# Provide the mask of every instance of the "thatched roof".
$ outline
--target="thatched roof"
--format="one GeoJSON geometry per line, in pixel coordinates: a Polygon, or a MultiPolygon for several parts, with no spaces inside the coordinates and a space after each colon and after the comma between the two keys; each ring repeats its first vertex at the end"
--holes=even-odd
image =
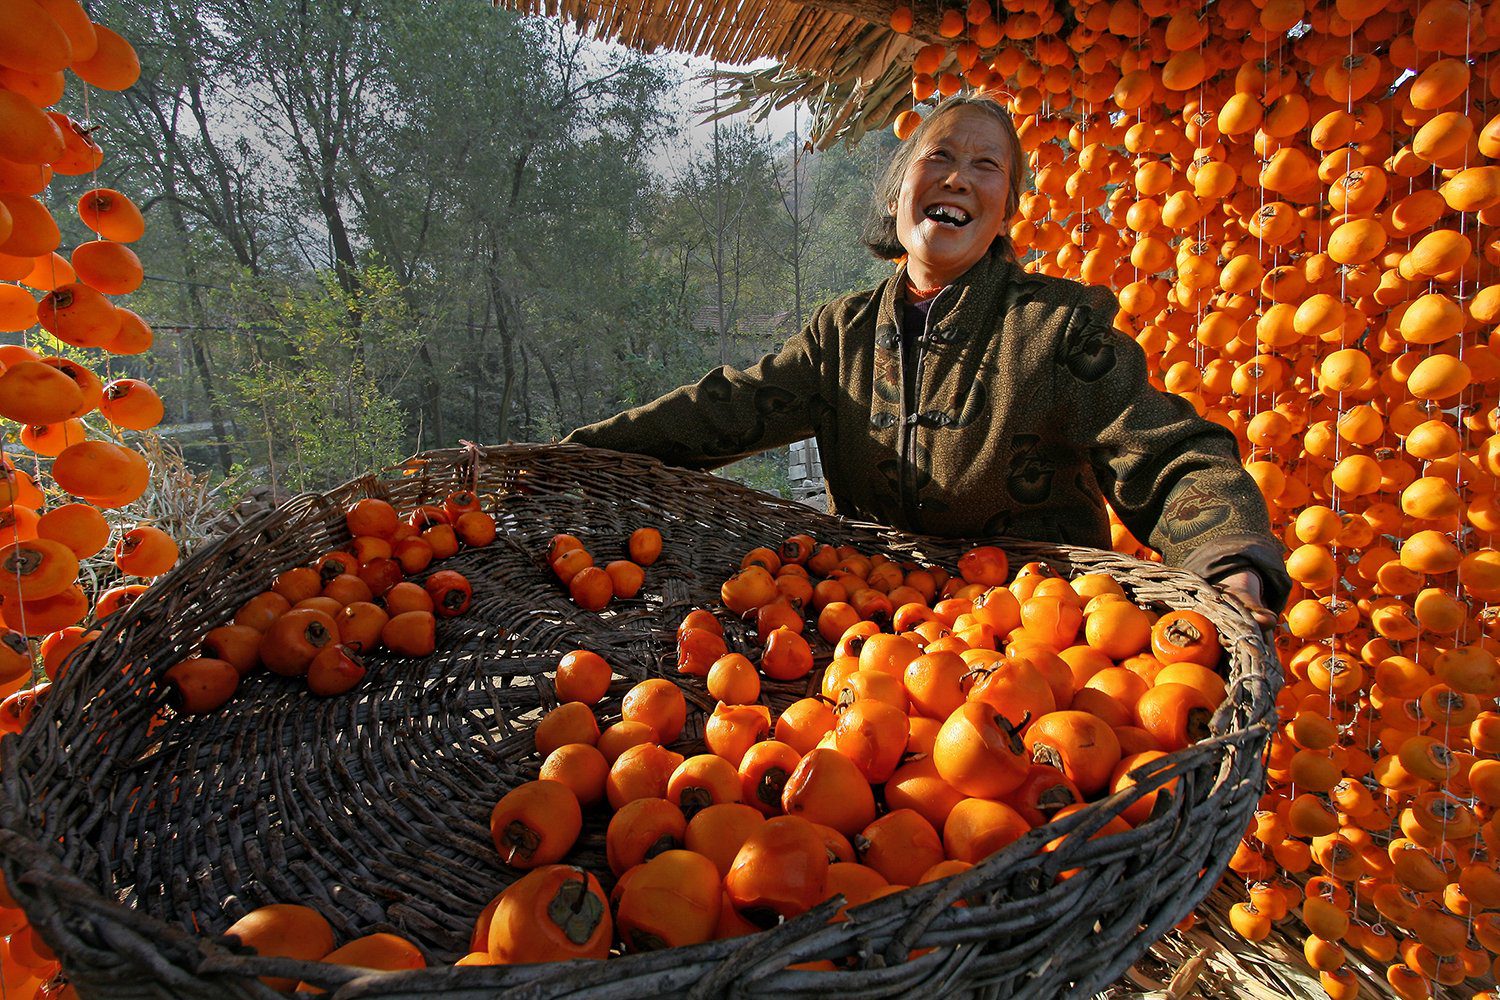
{"type": "Polygon", "coordinates": [[[735,5],[693,0],[512,0],[508,4],[529,13],[560,17],[601,38],[608,38],[645,52],[667,49],[743,64],[769,55],[805,69],[828,71],[839,54],[869,22],[854,15],[784,0],[763,0],[735,5]]]}
{"type": "Polygon", "coordinates": [[[782,65],[766,71],[721,74],[721,116],[749,109],[761,115],[800,100],[814,106],[813,139],[823,147],[840,138],[853,142],[867,130],[883,127],[909,105],[910,64],[920,46],[936,39],[939,12],[930,5],[919,5],[912,34],[902,35],[889,30],[888,19],[898,0],[812,0],[806,4],[783,0],[745,0],[722,3],[711,0],[501,0],[506,6],[524,13],[561,17],[597,38],[613,40],[647,52],[668,49],[740,64],[770,57],[782,65]]]}

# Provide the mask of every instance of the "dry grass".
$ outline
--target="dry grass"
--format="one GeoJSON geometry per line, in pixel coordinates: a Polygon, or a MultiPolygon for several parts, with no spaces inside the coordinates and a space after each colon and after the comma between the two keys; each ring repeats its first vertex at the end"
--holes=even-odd
{"type": "Polygon", "coordinates": [[[198,544],[232,529],[238,522],[236,504],[243,489],[239,477],[233,476],[214,482],[210,475],[194,473],[188,466],[177,444],[154,434],[143,434],[134,444],[152,466],[152,486],[140,500],[119,512],[129,527],[137,523],[151,523],[178,541],[184,558],[198,544]]]}
{"type": "MultiPolygon", "coordinates": [[[[1318,980],[1303,961],[1300,948],[1286,931],[1306,933],[1296,920],[1288,920],[1266,941],[1255,945],[1243,939],[1229,927],[1228,910],[1242,896],[1221,884],[1195,912],[1199,919],[1191,930],[1171,932],[1128,972],[1123,980],[1100,996],[1114,1000],[1149,997],[1155,1000],[1328,1000],[1318,980]]],[[[1386,985],[1380,978],[1378,988],[1371,995],[1382,996],[1386,985]]]]}
{"type": "MultiPolygon", "coordinates": [[[[214,483],[209,476],[195,474],[186,463],[177,445],[149,432],[123,444],[139,451],[152,466],[151,486],[141,498],[126,507],[103,511],[117,539],[125,532],[141,524],[156,525],[177,541],[184,559],[199,544],[231,529],[237,524],[235,501],[241,484],[233,477],[214,483]]],[[[114,562],[115,549],[113,543],[94,556],[80,562],[79,582],[91,595],[123,583],[141,583],[140,579],[123,577],[114,562]]],[[[50,498],[59,503],[69,499],[60,495],[50,498]]]]}

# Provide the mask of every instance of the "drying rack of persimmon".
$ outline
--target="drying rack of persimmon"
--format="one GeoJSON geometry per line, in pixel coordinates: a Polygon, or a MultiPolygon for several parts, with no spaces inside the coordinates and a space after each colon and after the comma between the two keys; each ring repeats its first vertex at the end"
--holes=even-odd
{"type": "MultiPolygon", "coordinates": [[[[1105,551],[1001,540],[1012,569],[1040,559],[1062,574],[1109,573],[1136,604],[1158,610],[1196,608],[1220,631],[1229,695],[1213,716],[1208,738],[1135,771],[1135,784],[1029,833],[960,874],[883,896],[832,922],[838,898],[749,935],[589,962],[455,967],[488,900],[524,873],[501,863],[487,822],[502,794],[538,777],[533,727],[557,703],[551,675],[563,653],[583,647],[605,657],[617,676],[595,710],[601,726],[620,717],[622,694],[641,678],[666,677],[681,685],[689,715],[673,750],[699,753],[711,700],[700,677],[678,674],[675,627],[692,608],[712,609],[731,648],[758,655],[753,629],[720,606],[720,589],[747,551],[801,535],[923,565],[951,566],[969,546],[849,523],[705,474],[672,470],[650,459],[564,446],[511,446],[426,453],[384,478],[363,478],[324,495],[302,496],[208,544],[124,612],[74,661],[20,737],[5,737],[0,853],[7,882],[82,997],[269,997],[281,995],[256,977],[303,981],[346,997],[495,996],[785,995],[897,996],[930,989],[1006,997],[1090,995],[1109,984],[1212,889],[1258,803],[1280,669],[1243,610],[1191,575],[1105,551]],[[367,495],[408,510],[471,489],[499,527],[495,541],[444,560],[473,583],[473,603],[464,615],[440,620],[433,656],[381,658],[349,693],[318,699],[263,672],[249,676],[221,709],[193,716],[167,710],[163,673],[195,652],[200,638],[283,572],[351,542],[344,511],[367,495]],[[341,940],[384,930],[420,948],[427,968],[387,973],[258,955],[221,933],[246,912],[270,903],[306,904],[323,915],[341,940]],[[591,612],[572,601],[545,561],[552,536],[568,532],[600,552],[619,551],[638,527],[656,527],[665,541],[639,595],[591,612]],[[1152,793],[1154,810],[1129,828],[1118,815],[1152,793]]],[[[581,834],[564,860],[614,885],[604,853],[605,817],[585,809],[581,834]]],[[[758,699],[775,713],[816,691],[831,648],[811,632],[816,668],[798,682],[766,681],[758,699]]]]}

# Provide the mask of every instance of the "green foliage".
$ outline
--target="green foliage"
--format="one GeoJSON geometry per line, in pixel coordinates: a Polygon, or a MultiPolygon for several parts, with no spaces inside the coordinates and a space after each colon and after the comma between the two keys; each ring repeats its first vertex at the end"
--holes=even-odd
{"type": "Polygon", "coordinates": [[[227,377],[238,401],[241,426],[259,429],[266,468],[274,480],[295,491],[325,489],[359,474],[397,462],[406,452],[408,413],[399,401],[399,390],[410,369],[410,352],[422,334],[390,269],[371,265],[360,272],[355,292],[346,294],[327,271],[305,286],[283,288],[276,298],[266,298],[254,283],[236,290],[246,301],[239,314],[259,317],[250,356],[227,377]],[[361,316],[358,327],[348,322],[351,313],[361,316]]]}
{"type": "Polygon", "coordinates": [[[747,486],[785,498],[791,498],[791,485],[788,475],[788,467],[783,453],[762,453],[721,468],[717,474],[747,486]]]}
{"type": "MultiPolygon", "coordinates": [[[[406,415],[399,403],[367,382],[350,385],[332,370],[293,371],[272,365],[261,365],[230,377],[246,405],[258,407],[267,434],[266,470],[291,491],[324,490],[350,478],[388,466],[402,457],[406,415]]],[[[251,427],[253,414],[246,414],[245,424],[251,427]]]]}
{"type": "MultiPolygon", "coordinates": [[[[669,177],[656,172],[661,148],[686,149],[671,127],[681,82],[666,60],[588,42],[570,28],[470,0],[271,0],[250,6],[223,0],[98,0],[90,12],[142,43],[143,81],[125,94],[93,93],[89,110],[110,155],[98,176],[57,179],[66,199],[97,183],[126,190],[147,211],[148,233],[137,247],[153,280],[125,302],[158,328],[155,351],[115,362],[119,373],[148,378],[168,402],[168,424],[213,427],[180,437],[189,465],[270,483],[280,493],[324,487],[411,453],[460,441],[546,440],[692,381],[722,362],[742,366],[779,347],[820,301],[871,285],[890,272],[858,243],[875,171],[892,139],[870,136],[860,148],[792,158],[798,137],[773,143],[741,123],[726,122],[669,177]]],[[[785,493],[785,455],[744,462],[732,475],[785,493]]],[[[88,238],[74,219],[64,241],[88,238]]]]}

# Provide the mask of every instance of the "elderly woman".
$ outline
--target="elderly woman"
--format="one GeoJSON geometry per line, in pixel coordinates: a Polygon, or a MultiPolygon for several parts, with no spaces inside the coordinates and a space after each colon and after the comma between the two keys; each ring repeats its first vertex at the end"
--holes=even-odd
{"type": "Polygon", "coordinates": [[[1188,402],[1150,387],[1141,347],[1111,327],[1118,304],[1107,290],[1023,271],[1006,236],[1022,190],[1024,158],[1014,125],[1001,104],[982,98],[950,98],[933,111],[894,155],[877,189],[877,214],[865,237],[875,254],[905,264],[878,286],[819,306],[803,331],[747,372],[724,367],[640,407],[574,431],[564,441],[651,455],[680,466],[709,470],[766,449],[816,436],[834,512],[915,532],[957,537],[1000,535],[1106,548],[1111,544],[1106,499],[1129,529],[1172,563],[1225,586],[1269,626],[1285,603],[1290,585],[1263,498],[1241,464],[1231,432],[1196,415],[1188,402]]]}

